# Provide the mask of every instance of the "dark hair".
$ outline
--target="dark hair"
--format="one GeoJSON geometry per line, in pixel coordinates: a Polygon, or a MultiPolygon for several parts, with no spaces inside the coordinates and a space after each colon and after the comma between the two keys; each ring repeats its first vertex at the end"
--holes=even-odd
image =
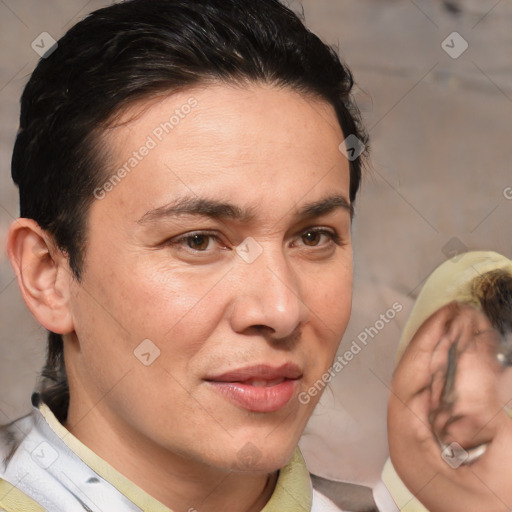
{"type": "MultiPolygon", "coordinates": [[[[136,101],[211,81],[236,83],[263,82],[288,87],[324,100],[333,106],[345,137],[353,135],[366,144],[358,111],[350,97],[353,81],[351,73],[340,61],[336,52],[307,29],[297,15],[276,0],[130,0],[95,11],[73,27],[59,40],[57,48],[40,60],[22,95],[20,124],[12,159],[12,178],[19,188],[21,216],[33,219],[53,237],[58,247],[66,253],[75,278],[80,280],[87,237],[87,212],[94,198],[93,191],[102,184],[109,173],[107,151],[100,136],[113,122],[122,110],[136,101]]],[[[63,356],[63,340],[59,334],[49,333],[48,355],[41,382],[42,397],[62,422],[66,418],[69,399],[63,356]]],[[[361,155],[350,161],[350,201],[354,201],[361,179],[361,155]]]]}

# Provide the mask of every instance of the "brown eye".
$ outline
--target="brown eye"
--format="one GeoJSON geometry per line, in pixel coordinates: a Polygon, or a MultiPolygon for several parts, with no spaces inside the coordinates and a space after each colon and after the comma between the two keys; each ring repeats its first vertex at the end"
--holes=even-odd
{"type": "Polygon", "coordinates": [[[204,251],[209,247],[210,243],[211,236],[202,234],[196,234],[186,238],[186,241],[189,248],[200,251],[204,251]]]}
{"type": "Polygon", "coordinates": [[[321,233],[317,231],[308,231],[302,235],[302,238],[305,245],[310,246],[314,246],[318,245],[321,239],[322,233],[321,233]]]}

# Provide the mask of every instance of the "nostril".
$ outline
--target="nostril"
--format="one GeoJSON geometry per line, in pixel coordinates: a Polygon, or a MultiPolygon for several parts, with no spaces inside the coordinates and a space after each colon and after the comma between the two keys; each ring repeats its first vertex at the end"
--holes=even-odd
{"type": "Polygon", "coordinates": [[[276,330],[268,326],[261,324],[259,325],[255,325],[252,327],[256,330],[262,331],[263,330],[269,330],[273,332],[276,330]]]}

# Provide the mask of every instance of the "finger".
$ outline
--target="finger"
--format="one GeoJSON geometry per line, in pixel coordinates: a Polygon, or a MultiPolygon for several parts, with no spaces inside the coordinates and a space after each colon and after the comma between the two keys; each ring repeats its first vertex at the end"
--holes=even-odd
{"type": "Polygon", "coordinates": [[[421,325],[413,337],[402,358],[395,372],[392,383],[393,392],[406,402],[419,393],[430,387],[432,379],[432,370],[431,363],[435,348],[441,343],[449,324],[456,314],[459,307],[456,303],[451,303],[438,310],[421,325]]]}
{"type": "Polygon", "coordinates": [[[446,382],[446,363],[443,368],[436,371],[432,374],[432,381],[430,389],[430,398],[429,411],[435,411],[439,409],[443,400],[443,395],[445,390],[446,382]]]}
{"type": "Polygon", "coordinates": [[[459,309],[449,325],[447,334],[452,340],[457,341],[458,349],[459,353],[469,350],[475,347],[475,343],[478,341],[479,335],[493,330],[491,322],[483,312],[473,306],[467,305],[459,305],[459,309]]]}
{"type": "Polygon", "coordinates": [[[435,432],[442,432],[441,437],[445,443],[456,441],[462,446],[469,447],[489,441],[494,435],[493,427],[495,418],[499,415],[505,415],[499,391],[499,386],[503,371],[494,356],[492,333],[488,330],[486,336],[478,336],[479,340],[467,348],[465,352],[459,354],[454,389],[455,400],[450,408],[450,417],[439,416],[434,423],[435,432]]]}

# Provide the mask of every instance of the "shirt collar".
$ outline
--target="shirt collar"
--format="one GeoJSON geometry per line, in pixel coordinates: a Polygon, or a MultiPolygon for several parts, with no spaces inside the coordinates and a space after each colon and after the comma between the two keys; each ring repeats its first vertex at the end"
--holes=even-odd
{"type": "MultiPolygon", "coordinates": [[[[141,509],[153,512],[172,512],[170,509],[154,498],[124,476],[80,441],[61,424],[47,405],[41,402],[38,408],[48,426],[53,430],[67,447],[71,450],[89,467],[117,489],[121,493],[141,509]]],[[[280,470],[275,489],[270,499],[261,512],[310,512],[312,504],[312,488],[309,473],[299,448],[297,447],[289,463],[280,470]]]]}

